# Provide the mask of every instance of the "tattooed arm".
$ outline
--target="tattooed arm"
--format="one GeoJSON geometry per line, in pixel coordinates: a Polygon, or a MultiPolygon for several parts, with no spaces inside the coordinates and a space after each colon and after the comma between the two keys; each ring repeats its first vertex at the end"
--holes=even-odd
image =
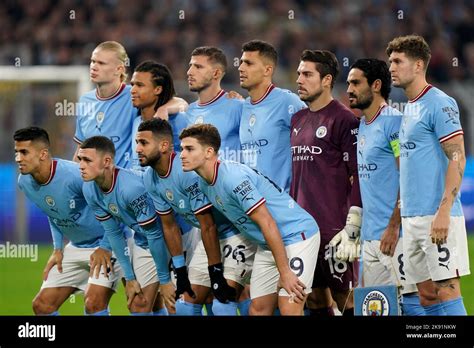
{"type": "Polygon", "coordinates": [[[446,173],[444,193],[437,212],[433,221],[431,229],[431,234],[432,242],[438,244],[442,244],[446,242],[447,238],[450,219],[450,212],[455,199],[460,189],[462,179],[466,163],[464,144],[464,139],[462,135],[459,135],[440,144],[449,160],[448,168],[446,173]]]}

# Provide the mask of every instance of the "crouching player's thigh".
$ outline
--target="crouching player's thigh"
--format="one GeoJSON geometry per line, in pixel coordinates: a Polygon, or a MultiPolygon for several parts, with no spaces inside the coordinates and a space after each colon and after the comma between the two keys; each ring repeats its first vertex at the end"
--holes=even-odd
{"type": "MultiPolygon", "coordinates": [[[[250,315],[272,315],[278,303],[281,315],[302,315],[305,301],[298,303],[282,288],[278,289],[278,283],[280,275],[271,250],[266,250],[259,246],[256,253],[250,283],[250,293],[252,300],[250,315]]],[[[305,286],[305,291],[306,297],[310,293],[317,261],[317,257],[320,245],[320,234],[318,233],[309,238],[285,247],[290,268],[305,286]]]]}
{"type": "MultiPolygon", "coordinates": [[[[235,287],[239,294],[250,276],[257,247],[240,234],[237,234],[220,240],[221,255],[224,268],[224,275],[230,286],[235,287]]],[[[202,241],[200,241],[197,246],[193,257],[189,266],[189,277],[191,284],[199,285],[210,288],[210,278],[208,270],[208,262],[206,253],[202,241]]]]}
{"type": "MultiPolygon", "coordinates": [[[[136,279],[140,285],[143,292],[143,297],[136,296],[130,308],[130,313],[151,313],[154,308],[154,304],[159,290],[159,281],[157,273],[156,265],[150,251],[138,246],[134,242],[132,252],[132,264],[136,279]]],[[[161,299],[159,302],[159,306],[161,309],[161,299]]]]}

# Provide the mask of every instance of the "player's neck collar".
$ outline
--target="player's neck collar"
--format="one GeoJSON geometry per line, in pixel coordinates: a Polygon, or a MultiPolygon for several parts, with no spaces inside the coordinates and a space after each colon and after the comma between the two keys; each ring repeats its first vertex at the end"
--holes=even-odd
{"type": "Polygon", "coordinates": [[[431,84],[427,84],[418,95],[414,98],[408,101],[410,103],[416,102],[418,100],[424,96],[433,86],[431,84]]]}
{"type": "Polygon", "coordinates": [[[44,186],[45,186],[49,184],[52,180],[54,177],[56,170],[57,164],[57,160],[55,160],[53,159],[51,164],[50,175],[46,182],[42,184],[39,185],[44,186]]]}
{"type": "Polygon", "coordinates": [[[170,154],[169,161],[168,170],[164,176],[162,176],[158,174],[160,178],[165,178],[169,177],[170,173],[171,173],[174,160],[176,153],[174,151],[170,154]]]}
{"type": "Polygon", "coordinates": [[[275,87],[275,86],[272,82],[267,88],[265,92],[262,97],[255,101],[250,101],[252,105],[255,105],[263,101],[270,93],[275,87]]]}
{"type": "Polygon", "coordinates": [[[218,94],[209,101],[204,103],[198,102],[198,106],[207,106],[213,103],[223,96],[225,93],[226,92],[222,89],[217,93],[218,94]]]}
{"type": "Polygon", "coordinates": [[[119,87],[111,96],[107,97],[100,97],[98,92],[98,88],[96,88],[96,98],[99,100],[103,101],[112,99],[119,95],[122,92],[126,85],[124,84],[126,83],[121,83],[121,84],[119,87]]]}
{"type": "Polygon", "coordinates": [[[213,179],[211,183],[210,182],[210,186],[214,186],[217,180],[218,174],[218,168],[220,164],[220,161],[218,160],[217,159],[214,165],[213,178],[213,179]]]}
{"type": "Polygon", "coordinates": [[[102,191],[106,194],[108,194],[110,193],[114,190],[116,183],[118,175],[119,169],[120,168],[115,167],[112,174],[112,182],[111,186],[109,190],[105,192],[106,191],[102,191]]]}
{"type": "Polygon", "coordinates": [[[366,120],[365,124],[368,125],[372,124],[378,117],[381,113],[382,111],[387,105],[386,103],[382,103],[372,119],[369,121],[367,122],[366,120]]]}

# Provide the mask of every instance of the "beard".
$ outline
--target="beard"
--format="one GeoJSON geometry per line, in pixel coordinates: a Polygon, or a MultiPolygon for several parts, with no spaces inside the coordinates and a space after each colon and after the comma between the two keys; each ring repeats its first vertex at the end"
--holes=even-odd
{"type": "Polygon", "coordinates": [[[211,81],[210,79],[206,81],[205,81],[200,85],[199,85],[192,87],[190,85],[189,89],[191,92],[195,92],[199,93],[203,90],[211,86],[211,81]]]}
{"type": "Polygon", "coordinates": [[[145,167],[147,166],[154,167],[159,161],[161,157],[161,154],[158,152],[156,153],[146,157],[146,161],[145,162],[139,161],[141,167],[145,167]]]}
{"type": "Polygon", "coordinates": [[[300,99],[305,102],[310,103],[311,103],[320,97],[323,92],[323,90],[321,89],[312,94],[313,95],[300,96],[300,99]]]}
{"type": "Polygon", "coordinates": [[[356,98],[357,101],[353,104],[350,104],[350,107],[353,108],[362,110],[366,109],[372,104],[373,100],[374,99],[372,94],[370,92],[365,98],[362,96],[357,97],[353,95],[349,96],[356,98]]]}

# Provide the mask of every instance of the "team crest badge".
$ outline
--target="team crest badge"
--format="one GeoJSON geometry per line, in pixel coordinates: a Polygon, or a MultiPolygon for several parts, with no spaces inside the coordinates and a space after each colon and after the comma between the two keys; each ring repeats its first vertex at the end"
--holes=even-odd
{"type": "Polygon", "coordinates": [[[216,196],[216,202],[217,202],[219,206],[223,207],[224,205],[221,198],[218,196],[216,196]]]}
{"type": "Polygon", "coordinates": [[[103,121],[105,117],[105,116],[104,112],[98,112],[96,116],[96,119],[97,123],[101,124],[103,121]]]}
{"type": "Polygon", "coordinates": [[[385,295],[381,292],[376,290],[368,293],[365,297],[362,303],[362,316],[388,316],[390,309],[389,303],[385,295]]]}
{"type": "Polygon", "coordinates": [[[109,209],[113,214],[117,215],[118,213],[118,209],[117,205],[116,205],[112,203],[109,204],[109,209]]]}
{"type": "Polygon", "coordinates": [[[256,121],[256,117],[253,113],[250,117],[249,122],[249,126],[252,127],[255,125],[256,121]]]}
{"type": "Polygon", "coordinates": [[[198,116],[195,122],[195,124],[203,124],[204,122],[204,117],[202,116],[198,116]]]}
{"type": "Polygon", "coordinates": [[[165,193],[168,200],[173,201],[174,198],[173,193],[171,190],[168,189],[167,188],[165,193]]]}
{"type": "Polygon", "coordinates": [[[325,126],[321,126],[317,129],[316,133],[316,137],[319,138],[323,138],[327,133],[327,128],[325,126]]]}
{"type": "Polygon", "coordinates": [[[53,198],[54,197],[52,197],[48,195],[48,196],[45,197],[45,201],[46,203],[49,207],[53,207],[55,206],[55,202],[53,198]]]}
{"type": "Polygon", "coordinates": [[[364,147],[365,143],[365,136],[362,136],[359,141],[359,145],[362,147],[364,147]]]}

